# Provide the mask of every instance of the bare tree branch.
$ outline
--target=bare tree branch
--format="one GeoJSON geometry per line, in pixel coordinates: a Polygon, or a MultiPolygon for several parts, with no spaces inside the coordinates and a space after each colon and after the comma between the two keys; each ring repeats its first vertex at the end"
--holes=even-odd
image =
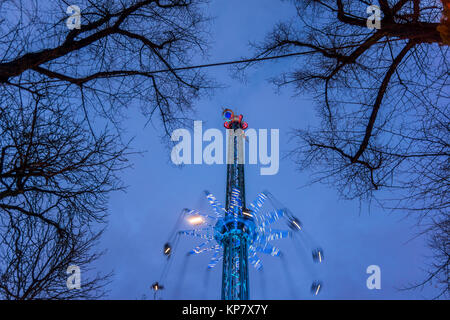
{"type": "MultiPolygon", "coordinates": [[[[428,234],[432,239],[437,231],[449,238],[448,228],[440,228],[448,223],[449,191],[449,141],[450,135],[448,79],[448,44],[444,40],[446,18],[439,2],[424,0],[377,1],[381,11],[381,28],[372,30],[367,27],[367,7],[373,3],[366,1],[349,1],[293,0],[298,12],[298,21],[278,24],[265,40],[254,45],[256,57],[271,54],[286,54],[304,49],[312,52],[307,58],[299,57],[290,72],[279,75],[273,81],[277,86],[294,85],[298,93],[313,93],[317,104],[317,112],[320,122],[317,127],[294,131],[299,145],[290,153],[301,169],[310,168],[314,170],[312,182],[326,182],[337,188],[345,199],[377,199],[385,208],[405,211],[416,215],[422,225],[432,221],[433,228],[427,228],[428,234]]],[[[434,259],[439,262],[430,266],[430,276],[424,283],[439,278],[443,296],[449,295],[448,268],[448,247],[444,250],[444,242],[435,240],[429,247],[440,248],[434,259]]]]}

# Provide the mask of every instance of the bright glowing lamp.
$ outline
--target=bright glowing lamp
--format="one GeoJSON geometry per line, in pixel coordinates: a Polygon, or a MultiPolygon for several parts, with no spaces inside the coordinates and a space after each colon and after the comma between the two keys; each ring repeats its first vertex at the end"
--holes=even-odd
{"type": "Polygon", "coordinates": [[[203,217],[199,215],[193,215],[195,216],[191,216],[187,218],[188,222],[193,225],[199,225],[204,223],[205,221],[203,217]]]}

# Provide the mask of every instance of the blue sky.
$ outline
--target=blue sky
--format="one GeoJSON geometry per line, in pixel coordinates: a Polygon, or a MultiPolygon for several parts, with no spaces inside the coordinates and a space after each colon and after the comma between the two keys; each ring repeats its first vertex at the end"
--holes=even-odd
{"type": "MultiPolygon", "coordinates": [[[[260,176],[258,165],[246,166],[246,189],[247,201],[253,200],[260,191],[269,190],[303,221],[304,226],[325,251],[326,263],[313,270],[298,255],[297,248],[289,239],[276,243],[286,254],[285,262],[270,256],[263,257],[264,269],[262,275],[251,269],[250,276],[250,294],[253,299],[419,299],[433,296],[437,289],[428,287],[422,291],[397,291],[399,287],[423,278],[427,252],[423,238],[414,238],[417,231],[413,221],[398,213],[386,212],[377,207],[355,201],[342,201],[331,187],[318,184],[301,188],[308,180],[311,172],[305,171],[300,172],[291,160],[283,156],[295,146],[289,139],[290,131],[316,124],[313,104],[309,96],[296,96],[289,87],[278,93],[267,80],[294,65],[296,57],[276,62],[264,63],[249,72],[245,82],[234,79],[227,67],[210,68],[207,73],[226,87],[196,103],[196,112],[191,118],[204,121],[203,128],[222,128],[221,107],[229,107],[243,115],[251,128],[280,129],[280,168],[278,174],[271,176],[260,176]],[[369,290],[366,286],[366,268],[373,263],[381,267],[381,290],[369,290]],[[317,277],[323,281],[324,289],[318,297],[312,297],[309,291],[311,283],[317,277]]],[[[153,298],[149,286],[159,278],[165,262],[161,247],[167,240],[181,210],[186,207],[209,211],[203,190],[211,190],[222,202],[225,198],[226,165],[188,165],[181,168],[170,163],[170,151],[161,141],[158,123],[145,126],[146,121],[136,108],[131,108],[126,125],[129,136],[135,136],[133,148],[148,151],[142,155],[132,156],[133,168],[123,172],[122,177],[128,188],[126,193],[116,193],[112,195],[109,206],[109,225],[100,246],[108,250],[96,266],[103,271],[114,270],[115,276],[109,287],[111,299],[140,299],[143,295],[153,298]]],[[[276,22],[290,18],[296,13],[289,1],[262,0],[230,1],[212,1],[208,8],[210,15],[215,17],[211,29],[213,41],[208,62],[226,61],[250,55],[248,42],[261,40],[276,22]]],[[[176,252],[163,295],[163,299],[220,299],[221,264],[207,275],[206,266],[211,255],[194,256],[185,261],[184,253],[200,242],[194,239],[184,238],[176,252]]]]}

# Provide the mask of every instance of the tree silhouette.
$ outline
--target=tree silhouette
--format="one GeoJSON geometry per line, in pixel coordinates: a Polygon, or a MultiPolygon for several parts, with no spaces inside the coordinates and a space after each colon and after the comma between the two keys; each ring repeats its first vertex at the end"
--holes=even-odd
{"type": "Polygon", "coordinates": [[[313,182],[321,181],[336,187],[345,199],[375,199],[387,208],[405,210],[418,216],[420,222],[430,234],[430,244],[436,254],[434,262],[430,267],[430,276],[422,284],[436,284],[442,289],[438,297],[449,295],[449,194],[449,134],[448,47],[445,33],[447,21],[441,3],[436,1],[416,0],[379,1],[375,3],[368,1],[344,1],[296,0],[297,18],[289,22],[279,23],[263,42],[254,44],[257,58],[300,51],[311,51],[307,57],[296,58],[293,71],[279,75],[273,81],[277,86],[293,85],[298,93],[307,92],[314,94],[320,126],[294,132],[299,145],[291,153],[300,168],[314,168],[313,182]],[[374,3],[380,7],[380,29],[374,28],[366,9],[374,3]]]}
{"type": "Polygon", "coordinates": [[[82,12],[80,29],[68,29],[66,22],[69,16],[66,12],[69,2],[56,0],[34,1],[3,1],[0,8],[2,15],[0,27],[1,40],[0,45],[4,53],[0,60],[0,83],[3,90],[16,90],[20,88],[36,94],[44,94],[48,97],[58,97],[63,103],[76,105],[85,110],[86,116],[94,112],[103,116],[116,124],[120,123],[120,115],[133,103],[138,104],[146,116],[158,115],[167,132],[173,124],[183,120],[185,114],[202,90],[211,86],[202,74],[194,70],[170,71],[174,68],[187,65],[196,55],[204,53],[206,44],[204,40],[206,19],[199,7],[203,0],[155,0],[99,1],[83,0],[77,2],[82,12]],[[151,71],[166,69],[170,72],[156,73],[151,71]]]}
{"type": "Polygon", "coordinates": [[[203,54],[206,47],[204,39],[207,19],[202,16],[201,0],[169,0],[77,1],[81,14],[80,28],[68,28],[66,8],[72,4],[66,1],[25,1],[8,0],[0,2],[0,91],[0,299],[62,299],[99,298],[105,294],[105,286],[110,279],[110,274],[103,275],[90,269],[92,264],[101,254],[95,247],[106,222],[108,194],[123,188],[117,173],[127,167],[128,143],[124,143],[122,119],[130,105],[138,105],[149,121],[158,116],[167,134],[175,124],[185,121],[185,115],[201,92],[211,86],[200,72],[193,70],[174,71],[174,69],[187,65],[196,55],[203,54]],[[70,265],[76,265],[82,270],[81,289],[68,289],[66,269],[70,265]],[[167,72],[154,72],[164,68],[167,72]]]}

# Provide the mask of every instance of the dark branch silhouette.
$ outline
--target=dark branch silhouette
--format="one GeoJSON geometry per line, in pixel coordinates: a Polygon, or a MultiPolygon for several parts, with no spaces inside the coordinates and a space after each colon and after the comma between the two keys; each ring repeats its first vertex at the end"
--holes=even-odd
{"type": "Polygon", "coordinates": [[[47,105],[44,98],[33,99],[32,94],[19,92],[18,106],[10,103],[7,110],[1,107],[0,126],[0,236],[0,297],[6,299],[31,299],[96,298],[103,295],[102,287],[108,282],[109,275],[99,275],[84,280],[81,289],[69,290],[66,285],[66,270],[69,265],[74,264],[81,268],[84,275],[89,275],[89,265],[100,256],[93,248],[101,233],[95,231],[105,220],[107,205],[107,194],[122,187],[115,173],[126,167],[125,147],[119,148],[116,142],[117,137],[104,133],[93,138],[85,120],[78,120],[75,112],[57,106],[47,105]]]}
{"type": "MultiPolygon", "coordinates": [[[[317,104],[317,112],[320,122],[317,127],[298,130],[294,134],[299,143],[292,155],[301,168],[312,168],[315,175],[312,182],[323,181],[336,187],[345,199],[378,199],[387,208],[402,210],[416,214],[425,225],[432,220],[432,228],[427,227],[430,237],[436,239],[435,229],[449,238],[448,221],[449,195],[449,134],[448,47],[447,20],[440,2],[423,0],[371,1],[345,1],[295,0],[297,19],[277,25],[264,41],[253,45],[257,57],[313,50],[309,55],[297,58],[292,71],[276,77],[273,82],[279,86],[294,85],[298,92],[313,93],[317,104]],[[381,9],[381,28],[368,29],[366,8],[374,3],[381,9]]],[[[432,249],[439,245],[440,263],[431,266],[428,284],[439,283],[443,295],[449,295],[448,257],[450,248],[433,241],[432,249]]],[[[251,63],[240,68],[246,69],[251,63]]]]}
{"type": "Polygon", "coordinates": [[[0,299],[60,299],[101,298],[105,293],[105,286],[110,279],[110,274],[95,273],[91,265],[102,255],[95,248],[106,222],[108,197],[111,192],[124,189],[117,174],[127,167],[128,145],[124,140],[122,120],[131,106],[139,107],[149,121],[158,116],[167,134],[174,125],[184,121],[196,98],[212,85],[198,70],[179,70],[189,65],[195,57],[204,54],[207,18],[202,15],[201,0],[147,0],[101,1],[81,0],[76,3],[81,8],[81,27],[71,30],[66,26],[68,1],[11,1],[7,0],[0,3],[0,160],[0,299]],[[81,289],[68,289],[66,269],[70,265],[77,265],[81,271],[81,289]],[[167,69],[165,73],[152,74],[153,70],[167,69]]]}
{"type": "Polygon", "coordinates": [[[82,105],[89,116],[102,115],[120,127],[120,114],[124,114],[131,104],[140,105],[144,114],[150,118],[155,114],[159,116],[165,129],[168,134],[172,126],[186,119],[186,114],[203,90],[213,86],[200,71],[178,69],[188,65],[197,54],[204,55],[205,49],[206,23],[208,19],[202,16],[202,11],[199,7],[204,0],[176,0],[160,1],[156,0],[96,1],[82,0],[77,3],[81,10],[81,29],[68,30],[65,22],[69,16],[66,12],[68,2],[52,0],[45,3],[34,1],[19,1],[19,9],[15,1],[5,1],[2,5],[2,11],[15,12],[20,11],[22,19],[17,24],[16,15],[4,16],[0,33],[2,40],[0,44],[4,53],[0,58],[0,85],[4,90],[21,88],[37,94],[65,98],[64,103],[82,105]],[[152,71],[164,68],[170,71],[163,74],[153,74],[152,71]]]}

